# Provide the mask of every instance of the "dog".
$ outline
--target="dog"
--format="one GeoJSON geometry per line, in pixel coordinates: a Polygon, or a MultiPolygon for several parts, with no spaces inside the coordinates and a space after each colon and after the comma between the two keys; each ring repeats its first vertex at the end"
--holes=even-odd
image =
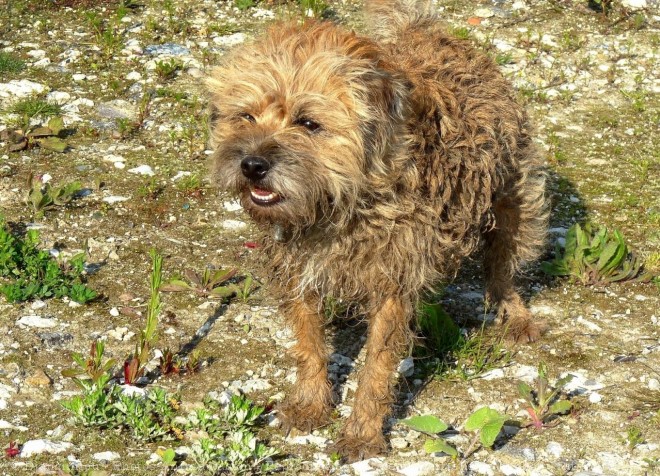
{"type": "Polygon", "coordinates": [[[544,165],[532,142],[532,127],[513,90],[492,61],[463,40],[449,36],[427,7],[411,0],[366,0],[366,15],[372,35],[361,35],[329,22],[277,23],[252,43],[234,49],[206,79],[211,109],[212,178],[215,183],[239,197],[246,212],[272,237],[265,248],[273,281],[281,293],[282,310],[297,340],[291,351],[297,366],[297,382],[278,410],[285,429],[311,430],[328,422],[332,409],[332,391],[327,375],[328,352],[324,339],[323,299],[327,296],[359,305],[367,320],[366,362],[360,374],[353,409],[342,429],[335,449],[350,460],[365,458],[387,450],[382,426],[393,400],[394,374],[411,341],[411,325],[421,293],[455,276],[462,259],[483,249],[487,302],[498,305],[498,317],[515,341],[535,341],[542,332],[514,287],[514,277],[522,264],[534,260],[544,245],[548,216],[544,165]]]}

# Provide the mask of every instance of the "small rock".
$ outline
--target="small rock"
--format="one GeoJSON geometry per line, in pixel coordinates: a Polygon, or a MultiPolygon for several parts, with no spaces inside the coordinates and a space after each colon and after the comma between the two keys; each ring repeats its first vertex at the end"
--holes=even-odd
{"type": "Polygon", "coordinates": [[[190,50],[183,46],[177,44],[171,43],[166,43],[161,45],[149,45],[144,48],[144,53],[153,56],[163,55],[174,56],[185,56],[190,55],[190,50]]]}
{"type": "Polygon", "coordinates": [[[648,7],[648,3],[647,0],[622,0],[621,2],[622,6],[633,9],[643,9],[648,7]]]}
{"type": "Polygon", "coordinates": [[[130,200],[130,197],[116,196],[109,196],[103,198],[102,201],[107,203],[114,204],[112,203],[122,202],[130,200]]]}
{"type": "Polygon", "coordinates": [[[223,207],[228,211],[232,212],[241,210],[243,208],[239,201],[238,200],[235,200],[231,201],[226,201],[223,203],[223,207]]]}
{"type": "Polygon", "coordinates": [[[490,8],[480,8],[476,10],[475,10],[474,14],[476,17],[485,18],[489,18],[494,16],[495,14],[494,10],[490,8]]]}
{"type": "Polygon", "coordinates": [[[489,476],[494,476],[494,472],[492,468],[489,464],[482,462],[478,461],[474,461],[469,464],[469,469],[477,474],[489,476]]]}
{"type": "Polygon", "coordinates": [[[119,119],[134,119],[136,114],[136,107],[128,101],[120,99],[117,99],[99,104],[97,108],[97,113],[100,117],[112,120],[119,119]]]}
{"type": "Polygon", "coordinates": [[[358,476],[377,476],[382,474],[381,468],[384,460],[380,458],[372,458],[365,460],[361,461],[351,464],[350,467],[354,472],[358,476]]]}
{"type": "Polygon", "coordinates": [[[320,436],[317,436],[310,434],[306,435],[302,435],[294,437],[289,437],[285,439],[285,442],[289,444],[306,445],[314,445],[320,448],[325,448],[327,445],[328,439],[320,436]]]}
{"type": "Polygon", "coordinates": [[[213,38],[214,43],[223,46],[228,47],[245,42],[245,34],[238,32],[240,33],[236,33],[229,35],[221,36],[213,38]]]}
{"type": "Polygon", "coordinates": [[[556,458],[560,458],[563,451],[563,447],[559,443],[555,442],[549,442],[547,446],[546,447],[546,452],[556,458]]]}
{"type": "Polygon", "coordinates": [[[75,81],[82,81],[86,79],[87,77],[87,75],[81,73],[77,73],[72,75],[72,79],[75,81]]]}
{"type": "Polygon", "coordinates": [[[485,373],[479,377],[483,380],[492,380],[497,379],[504,378],[505,374],[504,375],[504,370],[500,368],[496,368],[485,373]]]}
{"type": "Polygon", "coordinates": [[[589,399],[590,403],[597,403],[601,402],[602,398],[602,397],[599,393],[595,392],[594,392],[589,395],[589,399]]]}
{"type": "Polygon", "coordinates": [[[53,318],[46,318],[36,315],[28,315],[22,317],[16,321],[16,324],[22,327],[50,328],[58,326],[59,322],[53,318]]]}
{"type": "Polygon", "coordinates": [[[397,437],[391,439],[390,442],[393,449],[404,449],[408,447],[409,445],[408,441],[407,441],[403,438],[397,437]]]}
{"type": "Polygon", "coordinates": [[[113,461],[119,459],[121,457],[119,453],[111,451],[104,451],[106,452],[102,452],[96,453],[92,455],[93,459],[94,459],[101,462],[108,462],[113,461]]]}
{"type": "Polygon", "coordinates": [[[13,80],[6,83],[0,83],[0,97],[12,97],[21,98],[41,94],[48,89],[45,85],[24,79],[20,80],[13,80]]]}
{"type": "Polygon", "coordinates": [[[412,357],[407,357],[401,361],[399,365],[398,370],[401,375],[405,377],[409,377],[413,375],[414,371],[414,362],[412,357]]]}
{"type": "Polygon", "coordinates": [[[239,220],[233,220],[229,219],[231,220],[224,220],[221,224],[222,227],[226,229],[241,229],[246,227],[248,225],[244,222],[239,220]]]}
{"type": "Polygon", "coordinates": [[[647,386],[650,390],[655,391],[660,390],[660,381],[659,383],[658,379],[652,378],[648,380],[647,385],[647,386]]]}
{"type": "Polygon", "coordinates": [[[153,170],[150,166],[145,164],[128,170],[129,173],[144,175],[151,176],[155,175],[154,171],[153,170]]]}
{"type": "Polygon", "coordinates": [[[398,470],[399,473],[406,476],[428,476],[438,474],[433,463],[426,461],[419,461],[398,470]]]}
{"type": "Polygon", "coordinates": [[[57,442],[46,439],[39,439],[35,440],[28,440],[23,446],[19,456],[25,458],[44,453],[55,454],[65,452],[73,447],[73,443],[63,442],[57,442]]]}
{"type": "Polygon", "coordinates": [[[52,384],[52,379],[41,369],[37,369],[33,374],[25,379],[25,384],[32,387],[39,386],[47,386],[52,384]]]}
{"type": "Polygon", "coordinates": [[[522,476],[524,473],[523,469],[521,468],[506,464],[504,464],[500,466],[500,471],[506,476],[522,476]]]}
{"type": "Polygon", "coordinates": [[[142,76],[139,72],[135,71],[132,71],[126,75],[126,79],[130,81],[137,81],[141,79],[143,77],[142,76]]]}
{"type": "Polygon", "coordinates": [[[535,461],[536,459],[536,455],[533,449],[531,448],[525,448],[522,450],[522,454],[525,459],[529,461],[535,461]]]}

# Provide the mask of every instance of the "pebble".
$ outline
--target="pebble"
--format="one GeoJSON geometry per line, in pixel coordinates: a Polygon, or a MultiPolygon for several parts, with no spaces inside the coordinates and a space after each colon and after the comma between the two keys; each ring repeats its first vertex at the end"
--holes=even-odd
{"type": "Polygon", "coordinates": [[[555,442],[549,442],[547,446],[546,447],[546,452],[556,458],[560,458],[563,451],[563,447],[559,443],[555,442]]]}
{"type": "Polygon", "coordinates": [[[48,386],[52,384],[52,379],[41,369],[37,369],[30,376],[25,379],[25,384],[32,387],[41,386],[48,386]]]}
{"type": "Polygon", "coordinates": [[[356,476],[378,476],[382,474],[382,468],[384,461],[382,458],[371,458],[351,464],[350,467],[356,476]]]}
{"type": "Polygon", "coordinates": [[[398,372],[405,377],[409,377],[413,375],[414,371],[414,362],[412,357],[407,357],[401,361],[398,368],[398,372]]]}
{"type": "Polygon", "coordinates": [[[648,380],[647,385],[647,386],[650,390],[655,391],[660,390],[660,381],[657,380],[659,379],[652,378],[648,380]]]}
{"type": "Polygon", "coordinates": [[[103,198],[102,201],[108,203],[112,204],[115,203],[122,202],[130,200],[130,197],[118,196],[109,196],[103,198]]]}
{"type": "Polygon", "coordinates": [[[390,443],[393,449],[404,449],[408,447],[409,446],[409,442],[404,438],[398,437],[394,437],[396,438],[391,438],[390,443]]]}
{"type": "Polygon", "coordinates": [[[241,229],[247,227],[247,225],[244,221],[228,219],[221,222],[221,226],[226,229],[234,229],[232,230],[241,229]]]}
{"type": "Polygon", "coordinates": [[[100,117],[113,120],[120,119],[134,119],[136,112],[136,107],[128,101],[121,99],[116,99],[102,103],[97,106],[97,113],[100,117]]]}
{"type": "Polygon", "coordinates": [[[407,476],[429,476],[437,474],[437,472],[433,463],[426,461],[420,461],[404,467],[398,470],[398,473],[407,476]]]}
{"type": "Polygon", "coordinates": [[[230,212],[233,212],[241,210],[243,208],[241,204],[238,200],[233,200],[231,201],[227,201],[223,202],[223,205],[224,209],[230,212]]]}
{"type": "Polygon", "coordinates": [[[138,81],[143,78],[142,77],[141,73],[140,73],[136,71],[131,71],[126,75],[126,79],[130,81],[138,81]]]}
{"type": "Polygon", "coordinates": [[[10,97],[21,98],[41,94],[48,89],[45,85],[25,79],[19,80],[12,80],[7,83],[0,83],[0,97],[10,97]]]}
{"type": "Polygon", "coordinates": [[[151,166],[145,164],[128,170],[129,173],[137,174],[141,175],[154,176],[155,174],[151,166]]]}
{"type": "Polygon", "coordinates": [[[70,450],[73,446],[73,444],[68,442],[58,442],[45,439],[38,439],[36,440],[30,440],[24,443],[21,449],[20,457],[26,458],[43,453],[55,454],[64,452],[70,450]]]}
{"type": "Polygon", "coordinates": [[[106,452],[101,452],[93,454],[92,457],[94,459],[101,462],[110,462],[121,458],[120,454],[116,452],[110,451],[104,451],[106,452]]]}
{"type": "Polygon", "coordinates": [[[236,33],[229,35],[221,36],[213,38],[213,42],[219,45],[226,47],[230,47],[244,42],[246,38],[244,34],[239,32],[240,33],[236,33]]]}
{"type": "Polygon", "coordinates": [[[190,50],[183,46],[177,44],[171,43],[167,43],[160,45],[149,45],[143,48],[144,53],[148,55],[155,56],[163,55],[172,56],[186,56],[191,54],[190,50]]]}
{"type": "Polygon", "coordinates": [[[320,436],[317,436],[310,434],[306,435],[302,435],[294,437],[286,437],[285,442],[289,444],[304,445],[313,445],[319,448],[325,448],[327,445],[328,439],[320,436]]]}
{"type": "Polygon", "coordinates": [[[595,392],[594,392],[589,395],[589,401],[594,404],[598,403],[602,401],[602,397],[599,393],[595,392]]]}
{"type": "Polygon", "coordinates": [[[57,319],[38,316],[39,315],[26,315],[17,320],[16,324],[21,327],[49,328],[55,327],[59,325],[59,321],[57,319]]]}
{"type": "Polygon", "coordinates": [[[502,464],[499,469],[506,476],[521,476],[524,474],[524,470],[521,468],[507,464],[502,464]]]}
{"type": "Polygon", "coordinates": [[[477,474],[488,476],[494,476],[494,472],[490,464],[478,461],[472,461],[468,466],[470,470],[477,474]]]}
{"type": "Polygon", "coordinates": [[[530,461],[534,461],[536,460],[536,456],[535,451],[531,448],[523,448],[522,453],[523,456],[526,460],[530,461]]]}

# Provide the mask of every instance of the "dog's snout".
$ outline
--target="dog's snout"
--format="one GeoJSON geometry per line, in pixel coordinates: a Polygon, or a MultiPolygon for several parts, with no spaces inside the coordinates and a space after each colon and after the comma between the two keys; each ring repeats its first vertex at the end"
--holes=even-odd
{"type": "Polygon", "coordinates": [[[241,162],[241,170],[244,176],[252,180],[258,180],[264,178],[270,169],[270,163],[264,158],[260,156],[246,156],[241,162]]]}

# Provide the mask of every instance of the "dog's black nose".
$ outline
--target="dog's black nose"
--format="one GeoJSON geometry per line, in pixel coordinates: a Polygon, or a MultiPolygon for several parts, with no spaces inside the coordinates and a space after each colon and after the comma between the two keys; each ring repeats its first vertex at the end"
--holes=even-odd
{"type": "Polygon", "coordinates": [[[243,175],[249,179],[254,180],[258,180],[264,178],[268,172],[270,168],[270,164],[265,158],[258,156],[246,156],[241,162],[241,168],[243,175]]]}

